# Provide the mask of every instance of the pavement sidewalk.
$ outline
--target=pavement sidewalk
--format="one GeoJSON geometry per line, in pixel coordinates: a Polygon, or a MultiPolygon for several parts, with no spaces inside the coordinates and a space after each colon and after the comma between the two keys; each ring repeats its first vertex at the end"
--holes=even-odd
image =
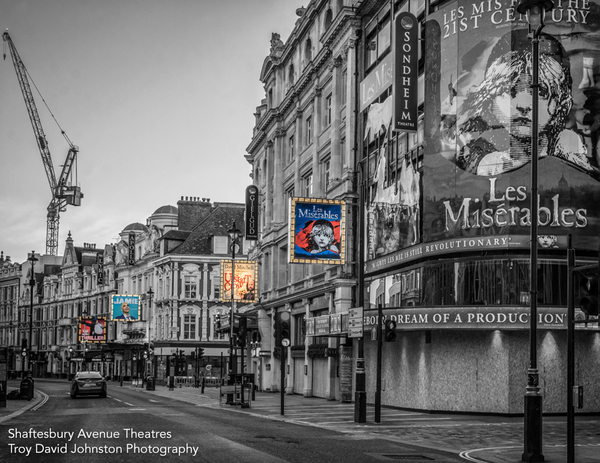
{"type": "MultiPolygon", "coordinates": [[[[172,390],[160,384],[155,385],[155,390],[148,390],[140,385],[125,382],[122,387],[130,388],[145,394],[170,398],[188,403],[255,415],[270,419],[299,423],[292,413],[280,415],[281,393],[255,392],[255,401],[251,402],[249,408],[224,404],[225,400],[219,401],[219,388],[208,387],[204,389],[191,387],[177,387],[172,390]]],[[[379,438],[390,439],[402,443],[402,435],[399,431],[386,433],[386,422],[378,423],[373,422],[374,407],[369,404],[367,412],[367,423],[353,423],[354,411],[354,404],[315,398],[306,398],[298,394],[286,395],[284,399],[286,412],[299,411],[334,403],[338,409],[349,417],[348,422],[343,424],[344,432],[371,432],[379,438]]],[[[522,461],[523,445],[500,445],[496,447],[479,447],[482,441],[473,436],[471,450],[462,452],[461,457],[467,461],[478,463],[516,463],[522,461]]],[[[575,462],[580,463],[600,463],[600,422],[592,418],[588,427],[586,445],[577,445],[575,451],[575,462]]],[[[432,426],[419,429],[419,442],[406,437],[404,443],[437,450],[449,450],[440,439],[441,434],[453,432],[451,427],[432,426]]],[[[550,440],[544,435],[543,454],[546,463],[567,463],[566,436],[553,432],[550,440]]],[[[0,408],[0,424],[9,419],[34,407],[44,399],[43,395],[37,390],[35,396],[31,401],[21,400],[7,400],[7,408],[0,408]]],[[[500,434],[504,427],[514,426],[519,420],[511,420],[501,416],[484,416],[478,415],[472,419],[480,420],[490,426],[487,432],[500,434]]],[[[442,417],[448,419],[448,414],[415,413],[415,426],[421,425],[417,419],[442,417]]],[[[69,383],[65,380],[56,380],[36,379],[36,384],[47,381],[69,383]]],[[[18,387],[19,381],[9,381],[9,391],[18,387]]],[[[455,416],[457,427],[465,420],[465,416],[455,416]]],[[[120,382],[109,382],[109,389],[119,387],[120,382]]],[[[381,407],[391,414],[395,409],[381,407]]],[[[319,426],[318,419],[310,425],[319,426]]],[[[503,442],[500,436],[497,442],[503,442]]],[[[410,426],[410,421],[405,422],[410,426]]]]}

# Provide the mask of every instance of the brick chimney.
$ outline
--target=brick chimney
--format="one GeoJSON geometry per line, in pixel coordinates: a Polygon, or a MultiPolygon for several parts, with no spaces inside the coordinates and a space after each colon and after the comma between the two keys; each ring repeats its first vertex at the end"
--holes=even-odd
{"type": "Polygon", "coordinates": [[[178,229],[182,231],[191,231],[196,225],[207,217],[211,212],[212,206],[209,198],[189,197],[183,197],[177,202],[178,212],[178,229]]]}

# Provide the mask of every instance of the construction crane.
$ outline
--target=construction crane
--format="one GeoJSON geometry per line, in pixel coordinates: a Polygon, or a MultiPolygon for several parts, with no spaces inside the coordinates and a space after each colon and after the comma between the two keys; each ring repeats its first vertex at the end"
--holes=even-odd
{"type": "MultiPolygon", "coordinates": [[[[80,188],[73,180],[73,167],[76,162],[79,149],[70,140],[61,128],[61,132],[70,147],[59,178],[56,178],[50,151],[32,93],[27,71],[7,30],[3,34],[3,40],[10,50],[14,66],[39,149],[52,194],[52,199],[47,208],[46,254],[56,256],[58,251],[58,242],[60,213],[66,210],[67,205],[80,206],[83,195],[80,188]]],[[[3,58],[6,59],[6,51],[3,58]]]]}

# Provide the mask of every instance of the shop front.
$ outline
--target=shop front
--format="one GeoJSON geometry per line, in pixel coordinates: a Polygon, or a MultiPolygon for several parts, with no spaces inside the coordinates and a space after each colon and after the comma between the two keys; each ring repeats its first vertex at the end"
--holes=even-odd
{"type": "MultiPolygon", "coordinates": [[[[423,37],[418,100],[420,115],[416,128],[404,131],[385,130],[399,116],[392,107],[394,89],[391,82],[362,106],[365,121],[363,150],[366,189],[363,193],[365,275],[364,300],[365,330],[385,320],[395,320],[396,340],[382,343],[382,404],[423,410],[523,414],[526,385],[539,386],[545,413],[565,413],[570,392],[567,388],[567,308],[574,299],[576,382],[585,392],[583,412],[600,411],[598,309],[583,301],[595,298],[598,271],[569,273],[567,252],[575,253],[575,266],[598,266],[600,243],[600,152],[597,111],[593,110],[600,98],[593,69],[600,53],[590,12],[598,8],[598,0],[579,4],[559,2],[548,16],[539,43],[539,100],[534,104],[531,89],[533,60],[526,16],[519,14],[510,0],[501,0],[485,9],[479,1],[459,0],[444,3],[423,17],[423,37]],[[538,121],[538,143],[533,144],[531,125],[538,121]]],[[[377,340],[365,338],[368,395],[376,390],[377,340]]],[[[376,78],[381,62],[366,69],[365,84],[376,78]]]]}
{"type": "MultiPolygon", "coordinates": [[[[434,411],[512,414],[522,414],[529,358],[530,311],[527,285],[528,259],[502,257],[483,259],[472,257],[416,264],[401,271],[395,270],[369,280],[367,286],[368,304],[364,314],[365,350],[368,394],[376,390],[377,340],[368,335],[378,327],[380,304],[382,331],[385,338],[385,320],[394,320],[396,336],[393,342],[382,341],[382,404],[396,407],[434,411]]],[[[537,332],[537,349],[545,414],[566,412],[567,382],[567,269],[564,261],[545,257],[540,260],[539,273],[546,278],[538,289],[537,332]]],[[[583,412],[599,412],[600,330],[596,319],[585,324],[586,315],[577,307],[574,318],[582,322],[577,324],[575,332],[576,371],[577,385],[583,386],[585,393],[583,412]]]]}

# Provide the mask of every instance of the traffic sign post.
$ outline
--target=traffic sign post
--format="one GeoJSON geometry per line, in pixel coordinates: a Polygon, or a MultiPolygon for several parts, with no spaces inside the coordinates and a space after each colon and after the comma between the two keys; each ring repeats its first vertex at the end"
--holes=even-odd
{"type": "Polygon", "coordinates": [[[349,331],[348,338],[362,338],[364,334],[364,312],[363,307],[358,307],[356,308],[350,308],[348,311],[349,316],[348,319],[348,327],[349,331]]]}

